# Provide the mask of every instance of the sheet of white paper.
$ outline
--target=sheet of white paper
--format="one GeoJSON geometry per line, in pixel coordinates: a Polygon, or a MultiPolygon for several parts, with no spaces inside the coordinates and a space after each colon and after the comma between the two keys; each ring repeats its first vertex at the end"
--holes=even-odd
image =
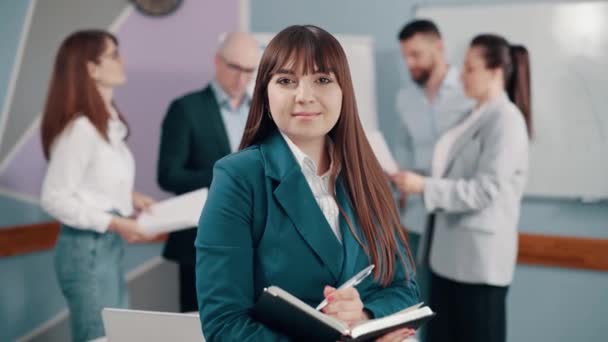
{"type": "Polygon", "coordinates": [[[171,198],[155,204],[146,211],[140,214],[138,218],[138,223],[143,227],[146,232],[155,234],[172,232],[192,227],[197,226],[201,212],[207,197],[208,188],[205,188],[171,198]]]}
{"type": "Polygon", "coordinates": [[[382,168],[386,173],[391,174],[398,173],[399,167],[392,154],[389,148],[383,135],[380,131],[376,130],[372,130],[366,134],[373,151],[382,168]]]}

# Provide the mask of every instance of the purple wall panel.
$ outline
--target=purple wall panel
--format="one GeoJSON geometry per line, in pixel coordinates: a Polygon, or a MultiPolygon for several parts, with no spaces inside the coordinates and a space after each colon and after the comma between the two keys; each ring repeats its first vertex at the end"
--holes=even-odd
{"type": "Polygon", "coordinates": [[[117,90],[116,101],[122,111],[127,117],[131,126],[131,135],[129,142],[135,156],[137,168],[136,189],[158,198],[166,197],[156,184],[156,166],[160,133],[160,125],[171,100],[187,92],[202,88],[213,76],[213,59],[219,35],[224,32],[238,29],[239,20],[238,0],[223,1],[199,0],[186,2],[171,16],[160,18],[149,18],[134,12],[118,31],[121,52],[125,59],[128,83],[117,90]]]}
{"type": "MultiPolygon", "coordinates": [[[[128,83],[116,90],[115,100],[122,112],[126,115],[131,127],[129,142],[136,160],[137,173],[136,180],[136,189],[159,199],[167,197],[156,185],[156,165],[160,133],[160,125],[171,100],[188,92],[202,88],[213,76],[213,58],[220,33],[238,29],[239,21],[238,0],[217,1],[205,0],[195,1],[185,1],[177,11],[168,17],[154,18],[144,16],[134,11],[123,24],[117,34],[120,41],[120,50],[125,60],[128,83]]],[[[27,194],[38,196],[46,167],[42,154],[38,132],[34,132],[0,176],[0,187],[27,194]]]]}
{"type": "Polygon", "coordinates": [[[43,156],[40,137],[39,130],[35,130],[31,135],[27,141],[21,146],[19,151],[8,165],[0,177],[0,187],[24,194],[35,196],[39,196],[43,178],[46,168],[46,162],[43,156]]]}

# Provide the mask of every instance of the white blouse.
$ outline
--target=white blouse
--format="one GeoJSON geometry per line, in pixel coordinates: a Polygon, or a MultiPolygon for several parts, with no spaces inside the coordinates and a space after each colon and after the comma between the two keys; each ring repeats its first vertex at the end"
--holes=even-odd
{"type": "Polygon", "coordinates": [[[486,106],[484,104],[478,108],[473,110],[467,117],[458,124],[447,131],[440,138],[435,146],[431,166],[431,178],[442,178],[446,170],[448,158],[450,152],[454,144],[459,138],[481,115],[486,106]]]}
{"type": "Polygon", "coordinates": [[[102,233],[107,230],[113,215],[109,212],[114,211],[123,216],[130,216],[133,212],[132,200],[135,172],[134,158],[124,140],[128,130],[117,114],[113,111],[108,124],[108,143],[85,116],[78,117],[57,136],[51,147],[49,164],[42,188],[41,205],[51,215],[64,224],[80,229],[90,229],[102,233]]]}
{"type": "MultiPolygon", "coordinates": [[[[332,194],[334,189],[330,189],[330,180],[331,168],[324,174],[320,176],[317,175],[317,167],[313,160],[309,157],[283,133],[282,135],[293,154],[296,160],[300,166],[303,174],[313,194],[316,201],[335,235],[340,242],[342,241],[339,223],[339,208],[332,194]]],[[[330,156],[331,157],[332,144],[329,140],[330,156]]]]}

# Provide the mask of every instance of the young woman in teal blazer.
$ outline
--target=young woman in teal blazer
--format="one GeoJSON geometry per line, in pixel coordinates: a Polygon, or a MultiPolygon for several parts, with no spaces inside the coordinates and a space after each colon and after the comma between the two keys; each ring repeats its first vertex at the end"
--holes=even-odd
{"type": "MultiPolygon", "coordinates": [[[[284,341],[290,338],[251,318],[250,310],[266,286],[277,285],[314,307],[326,297],[330,303],[322,312],[351,324],[363,320],[385,316],[418,302],[419,296],[405,232],[402,228],[387,180],[368,143],[358,116],[351,78],[345,53],[336,39],[318,26],[290,26],[277,34],[266,48],[260,63],[249,116],[239,151],[217,162],[205,207],[201,216],[195,245],[197,250],[197,290],[203,333],[208,341],[225,340],[284,341]],[[374,277],[369,277],[355,288],[336,290],[338,286],[370,264],[375,264],[374,277]]],[[[414,332],[404,328],[382,337],[382,341],[400,341],[414,332]]]]}

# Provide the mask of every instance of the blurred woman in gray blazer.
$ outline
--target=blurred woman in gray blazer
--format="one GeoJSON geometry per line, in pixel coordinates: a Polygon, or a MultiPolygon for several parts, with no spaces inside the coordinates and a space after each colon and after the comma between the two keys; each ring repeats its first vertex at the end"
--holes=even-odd
{"type": "Polygon", "coordinates": [[[483,33],[473,39],[467,52],[461,77],[466,95],[476,101],[476,106],[469,115],[439,139],[434,150],[431,177],[424,177],[412,172],[393,177],[393,181],[403,194],[421,194],[427,209],[431,214],[423,246],[427,246],[422,255],[427,256],[431,271],[430,305],[438,315],[428,327],[427,341],[479,341],[490,342],[506,340],[506,295],[513,278],[516,263],[518,238],[517,228],[520,212],[521,200],[528,172],[528,140],[531,133],[529,62],[526,49],[521,46],[511,46],[503,37],[483,33]]]}

